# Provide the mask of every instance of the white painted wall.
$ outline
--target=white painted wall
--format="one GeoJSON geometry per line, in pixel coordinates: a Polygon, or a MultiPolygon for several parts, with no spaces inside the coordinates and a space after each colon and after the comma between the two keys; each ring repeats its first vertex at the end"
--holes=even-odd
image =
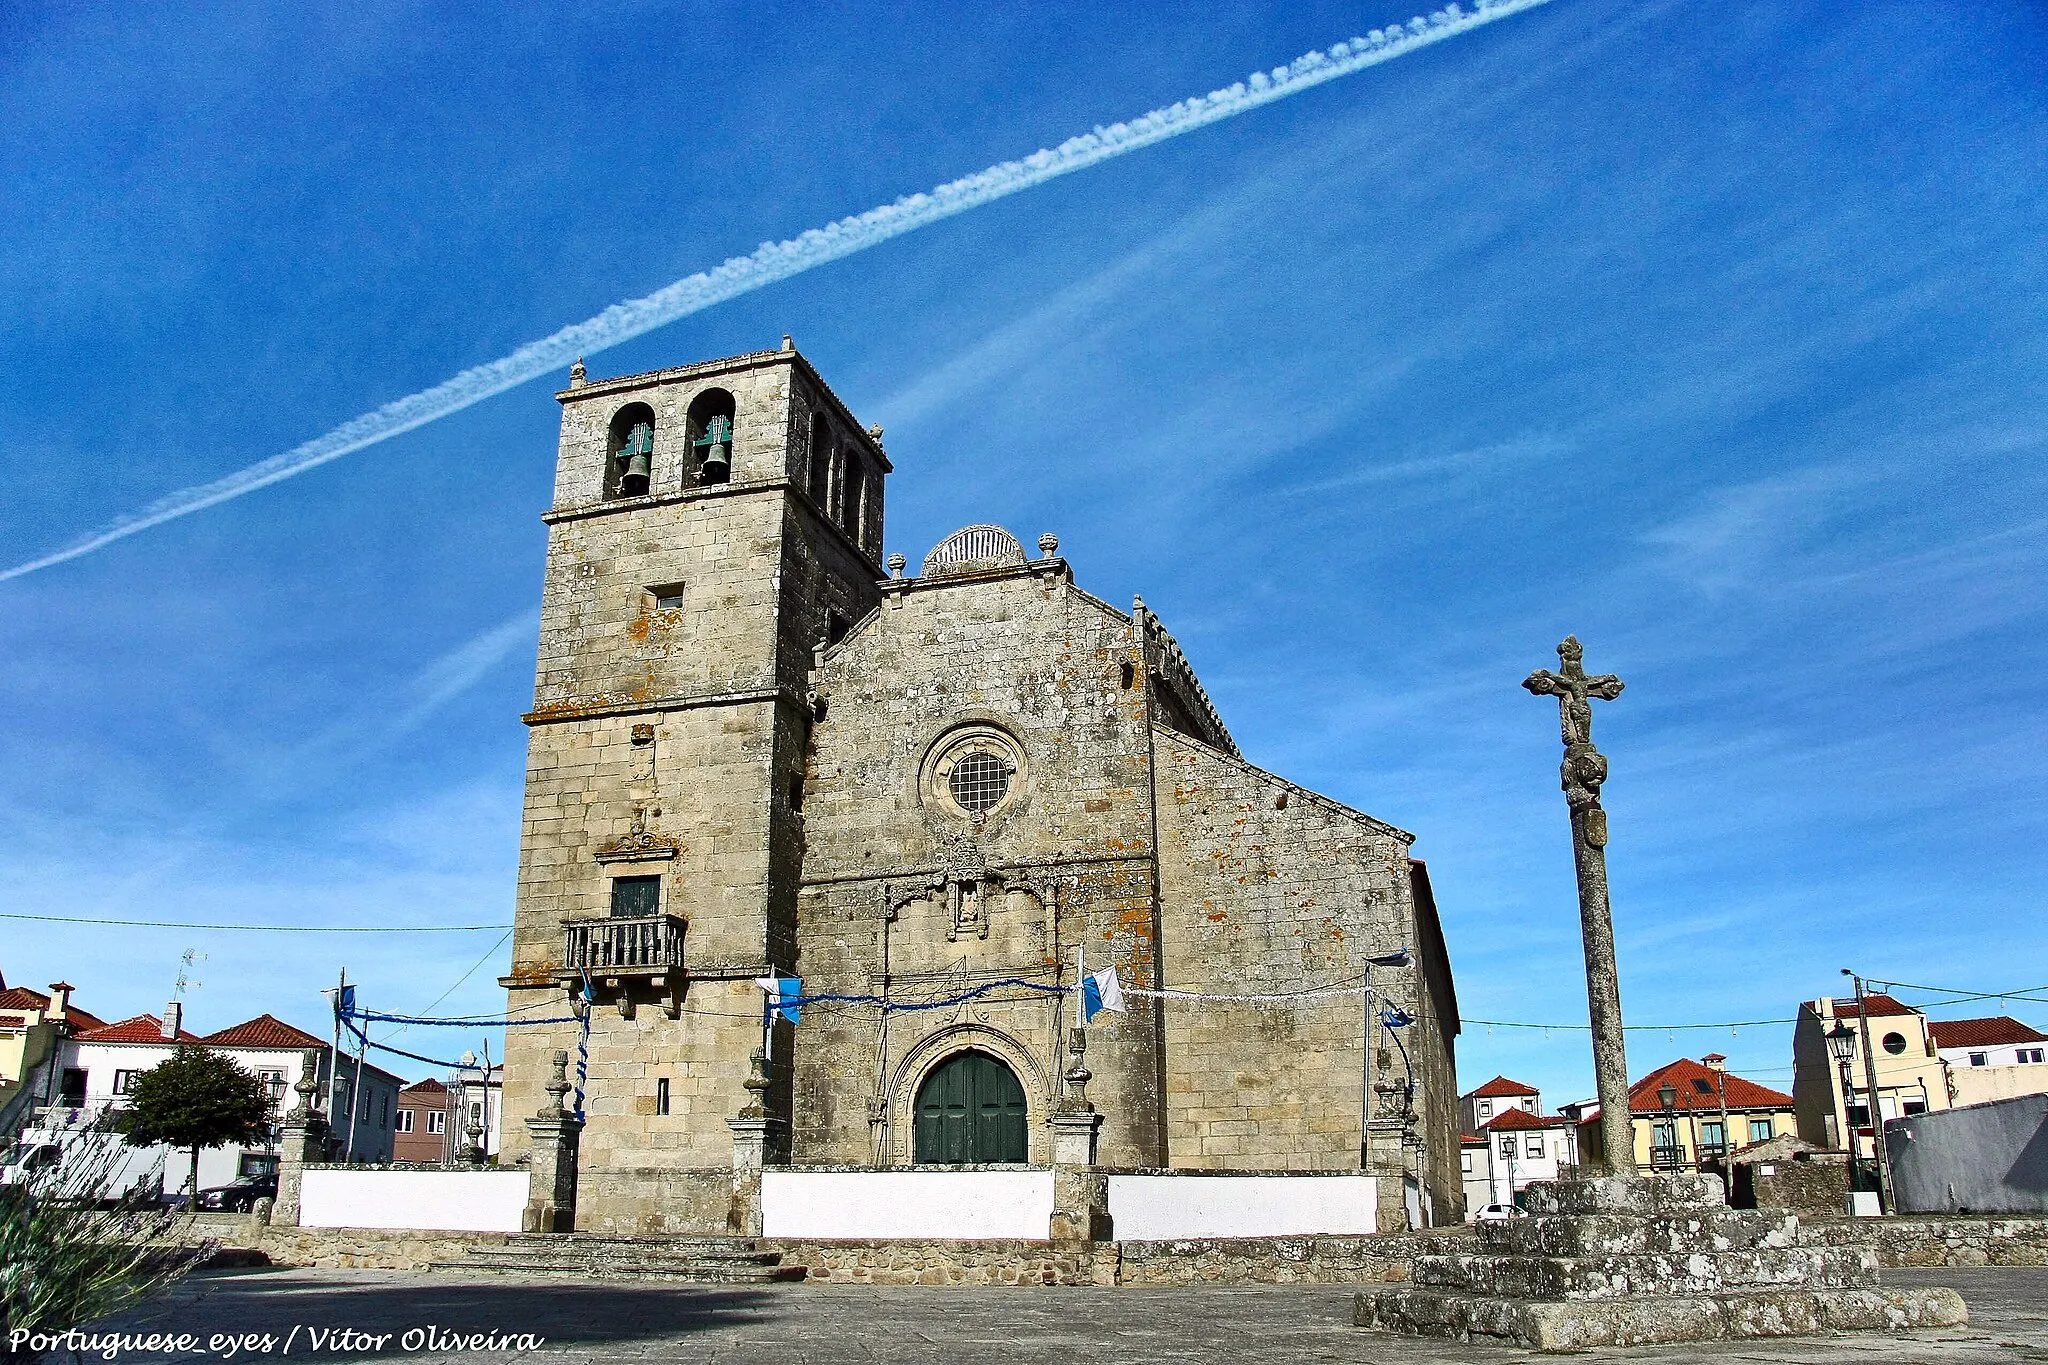
{"type": "Polygon", "coordinates": [[[1113,1175],[1109,1176],[1109,1210],[1118,1241],[1139,1241],[1317,1235],[1367,1235],[1376,1232],[1376,1178],[1362,1175],[1297,1176],[1113,1175]]]}
{"type": "Polygon", "coordinates": [[[501,1232],[519,1232],[530,1179],[526,1171],[405,1171],[314,1168],[305,1171],[301,1192],[301,1226],[501,1232]]]}
{"type": "Polygon", "coordinates": [[[1053,1206],[1053,1177],[1051,1171],[873,1172],[804,1171],[769,1169],[763,1172],[764,1235],[775,1238],[858,1239],[1046,1239],[1053,1206]]]}

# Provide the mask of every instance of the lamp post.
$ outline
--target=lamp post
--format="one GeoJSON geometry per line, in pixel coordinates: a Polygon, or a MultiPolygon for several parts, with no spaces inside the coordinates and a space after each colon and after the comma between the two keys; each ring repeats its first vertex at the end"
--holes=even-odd
{"type": "MultiPolygon", "coordinates": [[[[1667,1081],[1660,1085],[1657,1093],[1660,1101],[1663,1117],[1663,1132],[1666,1140],[1664,1146],[1668,1154],[1666,1158],[1671,1170],[1678,1166],[1676,1150],[1677,1134],[1675,1123],[1675,1102],[1678,1093],[1671,1082],[1667,1081]]],[[[1656,1143],[1653,1134],[1652,1155],[1652,1167],[1656,1166],[1656,1143]]]]}
{"type": "Polygon", "coordinates": [[[1852,979],[1856,999],[1867,1096],[1866,1106],[1872,1131],[1873,1149],[1878,1179],[1881,1211],[1888,1212],[1892,1210],[1893,1201],[1887,1151],[1884,1144],[1880,1086],[1875,1064],[1864,978],[1845,967],[1841,972],[1852,979]]]}
{"type": "Polygon", "coordinates": [[[1853,1135],[1850,1129],[1848,1109],[1853,1099],[1853,1090],[1851,1064],[1854,1056],[1856,1033],[1845,1022],[1838,1019],[1835,1027],[1827,1032],[1826,1039],[1838,1066],[1843,1097],[1842,1124],[1843,1132],[1838,1135],[1854,1159],[1853,1135]]]}

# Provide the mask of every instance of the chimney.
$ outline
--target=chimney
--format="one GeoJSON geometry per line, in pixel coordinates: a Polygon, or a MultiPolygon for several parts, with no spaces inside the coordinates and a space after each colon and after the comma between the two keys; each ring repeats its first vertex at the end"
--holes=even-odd
{"type": "Polygon", "coordinates": [[[181,1002],[174,1000],[167,1004],[161,1030],[163,1039],[174,1042],[178,1037],[182,1026],[182,1007],[181,1002]]]}
{"type": "Polygon", "coordinates": [[[61,982],[49,984],[50,1004],[44,1012],[45,1020],[61,1021],[67,1016],[69,996],[74,988],[69,983],[61,982]]]}
{"type": "Polygon", "coordinates": [[[1726,1059],[1723,1054],[1709,1054],[1701,1060],[1709,1071],[1719,1072],[1724,1071],[1726,1059]]]}

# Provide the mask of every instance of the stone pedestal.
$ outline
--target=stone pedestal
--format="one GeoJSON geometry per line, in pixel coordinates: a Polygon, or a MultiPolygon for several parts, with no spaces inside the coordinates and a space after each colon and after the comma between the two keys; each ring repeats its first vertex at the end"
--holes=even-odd
{"type": "Polygon", "coordinates": [[[1055,1242],[1092,1242],[1112,1240],[1106,1174],[1095,1169],[1099,1132],[1104,1117],[1092,1109],[1069,1108],[1056,1111],[1051,1120],[1053,1139],[1054,1205],[1049,1224],[1049,1238],[1055,1242]]]}
{"type": "Polygon", "coordinates": [[[1417,1256],[1409,1287],[1359,1293],[1354,1320],[1361,1327],[1416,1335],[1497,1340],[1548,1351],[1574,1351],[1596,1347],[1958,1325],[1968,1320],[1961,1296],[1948,1289],[1880,1289],[1876,1256],[1864,1250],[1799,1246],[1797,1217],[1783,1212],[1729,1209],[1722,1202],[1719,1178],[1690,1175],[1600,1176],[1533,1185],[1525,1192],[1530,1217],[1479,1225],[1476,1250],[1417,1256]]]}
{"type": "Polygon", "coordinates": [[[529,1197],[522,1219],[523,1230],[532,1233],[565,1233],[574,1231],[580,1135],[584,1121],[566,1110],[562,1102],[570,1088],[566,1080],[567,1052],[558,1050],[552,1057],[553,1076],[546,1088],[550,1098],[539,1113],[525,1122],[531,1137],[531,1155],[529,1197]]]}
{"type": "Polygon", "coordinates": [[[305,1166],[324,1160],[328,1123],[312,1106],[318,1089],[319,1053],[309,1052],[304,1055],[299,1082],[294,1087],[298,1096],[297,1105],[280,1122],[278,1190],[270,1210],[269,1221],[273,1226],[296,1227],[300,1221],[301,1195],[305,1166]]]}
{"type": "Polygon", "coordinates": [[[764,1116],[743,1116],[725,1121],[733,1133],[732,1188],[728,1225],[733,1234],[745,1237],[763,1236],[762,1180],[773,1120],[764,1116]]]}

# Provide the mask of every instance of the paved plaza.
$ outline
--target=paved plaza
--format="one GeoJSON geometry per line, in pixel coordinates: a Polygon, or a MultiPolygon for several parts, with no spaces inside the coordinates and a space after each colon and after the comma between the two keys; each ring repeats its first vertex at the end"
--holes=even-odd
{"type": "MultiPolygon", "coordinates": [[[[1384,1337],[1350,1326],[1355,1286],[1256,1286],[1174,1289],[868,1287],[799,1284],[733,1288],[446,1276],[384,1271],[264,1270],[196,1274],[167,1297],[110,1325],[130,1330],[273,1336],[232,1358],[278,1357],[296,1327],[289,1355],[327,1360],[384,1357],[453,1362],[642,1360],[834,1365],[840,1362],[1227,1362],[1231,1365],[1295,1365],[1302,1361],[1434,1362],[1521,1358],[1532,1354],[1515,1348],[1384,1337]],[[442,1333],[531,1333],[546,1339],[533,1349],[417,1347],[407,1351],[403,1334],[430,1327],[442,1333]],[[312,1345],[313,1328],[391,1335],[383,1347],[312,1345]]],[[[1966,1295],[1975,1319],[1968,1328],[1888,1337],[1866,1335],[1595,1352],[1631,1362],[2048,1362],[2048,1269],[1950,1269],[1885,1272],[1888,1285],[1950,1285],[1966,1295]]]]}

